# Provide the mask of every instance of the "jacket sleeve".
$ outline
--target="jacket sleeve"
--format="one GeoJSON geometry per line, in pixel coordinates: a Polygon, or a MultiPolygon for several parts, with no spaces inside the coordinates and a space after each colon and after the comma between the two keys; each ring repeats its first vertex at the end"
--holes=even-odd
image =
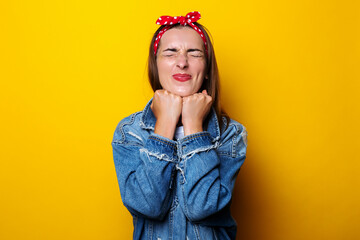
{"type": "Polygon", "coordinates": [[[176,144],[167,139],[156,134],[151,134],[145,140],[133,129],[125,123],[120,122],[115,131],[112,143],[114,160],[116,172],[122,200],[125,206],[133,214],[154,219],[162,219],[169,209],[171,203],[170,198],[171,184],[174,173],[174,157],[176,153],[176,144]]]}
{"type": "Polygon", "coordinates": [[[247,145],[246,140],[247,132],[241,124],[237,123],[229,126],[227,130],[222,134],[219,144],[218,142],[212,143],[210,134],[206,131],[190,135],[184,138],[181,145],[182,151],[182,160],[180,166],[183,170],[183,180],[178,182],[178,189],[182,190],[180,201],[184,212],[190,221],[198,222],[204,219],[229,208],[236,177],[245,159],[247,145]]]}

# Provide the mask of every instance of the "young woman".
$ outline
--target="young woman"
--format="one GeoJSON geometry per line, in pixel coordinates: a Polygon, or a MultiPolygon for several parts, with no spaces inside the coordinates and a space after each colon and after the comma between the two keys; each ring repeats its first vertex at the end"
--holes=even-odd
{"type": "Polygon", "coordinates": [[[199,12],[192,12],[184,16],[161,16],[156,23],[161,25],[154,35],[150,45],[149,60],[149,80],[154,92],[154,96],[141,112],[137,112],[122,120],[116,128],[112,142],[115,166],[123,203],[133,216],[134,232],[133,239],[236,239],[236,224],[230,213],[230,207],[235,180],[246,155],[246,130],[241,124],[231,119],[222,111],[219,99],[219,79],[217,65],[212,44],[205,28],[196,21],[201,18],[199,12]]]}

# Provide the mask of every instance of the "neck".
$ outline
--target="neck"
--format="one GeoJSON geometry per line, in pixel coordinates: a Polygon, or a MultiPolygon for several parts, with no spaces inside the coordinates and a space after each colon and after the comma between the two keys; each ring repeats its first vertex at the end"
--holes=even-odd
{"type": "Polygon", "coordinates": [[[182,126],[182,119],[180,114],[180,116],[176,127],[178,127],[182,126]]]}

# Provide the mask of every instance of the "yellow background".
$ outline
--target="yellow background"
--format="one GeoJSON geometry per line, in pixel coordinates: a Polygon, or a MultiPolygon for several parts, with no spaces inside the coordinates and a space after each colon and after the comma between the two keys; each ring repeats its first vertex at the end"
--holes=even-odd
{"type": "Polygon", "coordinates": [[[337,239],[360,239],[360,156],[359,126],[360,78],[359,72],[360,54],[360,9],[355,0],[239,1],[114,1],[57,0],[53,1],[28,0],[18,1],[0,1],[0,240],[91,239],[101,240],[130,239],[132,235],[132,223],[130,215],[122,204],[113,164],[111,142],[115,126],[123,117],[142,109],[152,95],[146,76],[146,61],[150,39],[157,26],[154,21],[161,15],[183,15],[192,10],[199,10],[203,17],[199,22],[207,26],[213,37],[222,80],[223,104],[230,116],[244,124],[250,133],[247,159],[240,173],[234,194],[233,213],[239,225],[238,239],[252,240],[337,239]]]}

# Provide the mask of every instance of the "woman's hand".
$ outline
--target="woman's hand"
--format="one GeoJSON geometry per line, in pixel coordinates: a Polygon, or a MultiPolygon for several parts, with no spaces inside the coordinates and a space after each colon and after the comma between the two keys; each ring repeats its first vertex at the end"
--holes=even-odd
{"type": "Polygon", "coordinates": [[[206,90],[204,90],[200,93],[196,93],[187,97],[183,97],[182,112],[182,123],[184,127],[184,136],[199,132],[203,132],[203,122],[210,110],[212,105],[212,96],[208,95],[206,90]]]}
{"type": "Polygon", "coordinates": [[[173,139],[175,129],[182,111],[182,99],[180,96],[173,94],[168,91],[162,89],[155,91],[153,100],[151,106],[151,108],[157,120],[155,126],[154,133],[158,134],[169,139],[173,139]]]}

